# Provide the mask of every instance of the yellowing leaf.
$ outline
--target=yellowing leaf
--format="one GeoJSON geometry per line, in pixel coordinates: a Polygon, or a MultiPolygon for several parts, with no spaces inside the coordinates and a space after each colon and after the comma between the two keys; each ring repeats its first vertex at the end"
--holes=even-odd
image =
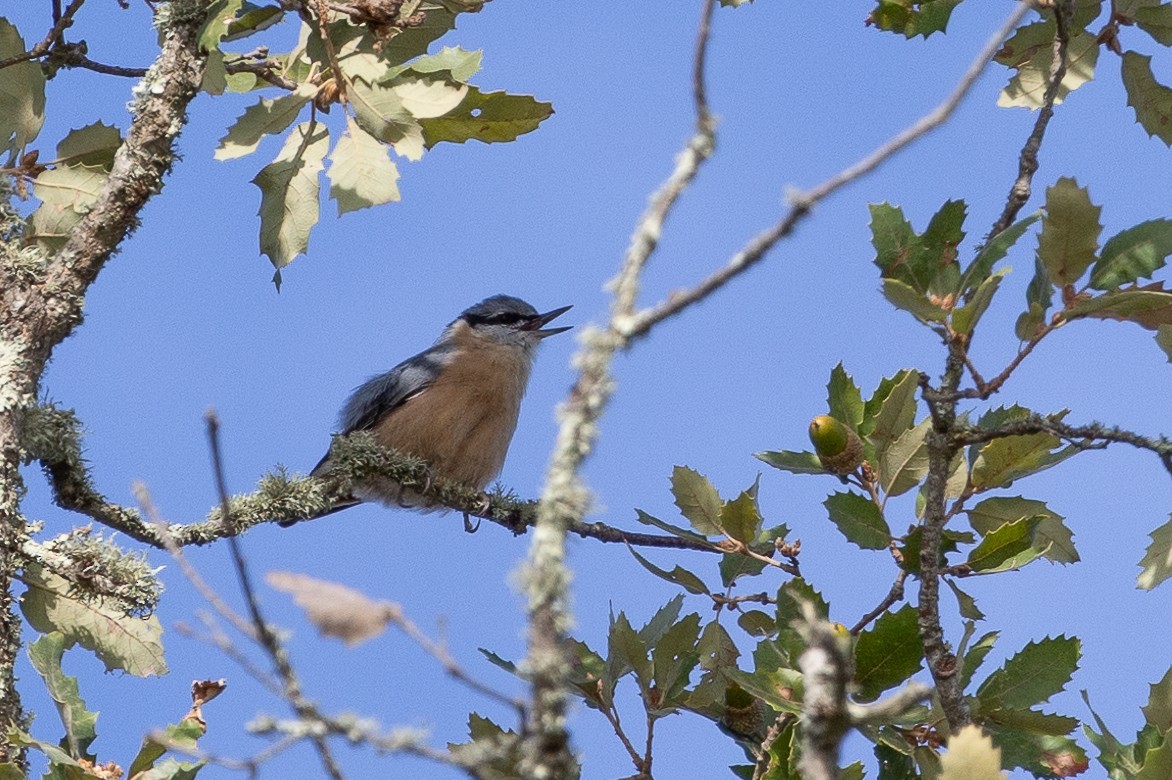
{"type": "Polygon", "coordinates": [[[400,194],[397,184],[399,173],[385,146],[358,127],[353,121],[348,119],[346,132],[336,145],[330,156],[330,166],[327,174],[331,182],[330,195],[337,202],[339,215],[350,211],[399,200],[400,194]]]}
{"type": "Polygon", "coordinates": [[[228,130],[226,135],[222,138],[214,155],[217,160],[233,159],[252,153],[265,135],[274,135],[282,132],[294,122],[302,109],[318,90],[313,84],[300,84],[296,91],[273,99],[263,98],[244,112],[228,130]]]}
{"type": "Polygon", "coordinates": [[[1058,287],[1075,284],[1095,260],[1099,237],[1102,227],[1099,221],[1101,207],[1093,205],[1086,188],[1081,188],[1073,178],[1063,177],[1046,190],[1045,215],[1039,237],[1038,254],[1053,284],[1058,287]]]}
{"type": "Polygon", "coordinates": [[[34,563],[25,567],[24,580],[28,588],[21,600],[21,608],[28,622],[44,635],[56,631],[64,635],[66,648],[76,643],[95,653],[109,671],[120,670],[141,677],[163,674],[167,672],[161,641],[162,627],[157,617],[143,618],[127,615],[119,608],[108,605],[98,597],[76,595],[67,581],[34,563]]]}
{"type": "Polygon", "coordinates": [[[983,734],[979,727],[970,724],[955,733],[948,742],[948,750],[940,759],[942,770],[939,780],[1004,780],[1007,776],[1001,769],[1001,749],[993,746],[992,739],[983,734]]]}
{"type": "Polygon", "coordinates": [[[259,214],[261,218],[260,237],[261,250],[279,271],[307,249],[310,231],[319,218],[319,175],[324,167],[324,158],[329,146],[328,132],[325,127],[306,122],[294,129],[278,157],[258,173],[253,182],[263,192],[259,214]]]}
{"type": "Polygon", "coordinates": [[[1152,541],[1140,563],[1142,571],[1138,578],[1138,587],[1145,590],[1151,590],[1172,576],[1172,516],[1169,521],[1150,533],[1152,541]]]}
{"type": "MultiPolygon", "coordinates": [[[[1024,107],[1036,109],[1044,105],[1044,94],[1049,83],[1053,59],[1052,48],[1038,48],[1029,59],[1017,66],[1018,73],[1012,77],[999,96],[997,104],[1002,107],[1024,107]]],[[[1068,93],[1093,79],[1098,53],[1098,44],[1095,37],[1079,29],[1070,37],[1067,48],[1067,70],[1057,92],[1054,104],[1060,104],[1068,93]]]]}
{"type": "MultiPolygon", "coordinates": [[[[44,120],[45,94],[44,90],[45,78],[38,62],[26,61],[14,64],[0,71],[0,154],[6,151],[19,152],[38,135],[44,120]]],[[[0,18],[0,60],[19,55],[26,51],[24,42],[17,29],[5,19],[0,18]]]]}
{"type": "Polygon", "coordinates": [[[392,88],[399,97],[404,108],[410,112],[416,119],[429,119],[446,115],[460,104],[468,93],[469,87],[465,85],[454,85],[442,79],[411,79],[394,84],[392,88]]]}

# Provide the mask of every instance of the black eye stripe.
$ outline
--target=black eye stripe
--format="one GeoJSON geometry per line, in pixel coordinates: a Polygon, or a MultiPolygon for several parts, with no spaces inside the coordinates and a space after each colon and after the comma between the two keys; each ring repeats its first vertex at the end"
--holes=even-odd
{"type": "Polygon", "coordinates": [[[512,325],[527,319],[525,316],[516,312],[496,312],[488,316],[474,315],[466,315],[465,318],[471,325],[489,324],[512,325]]]}

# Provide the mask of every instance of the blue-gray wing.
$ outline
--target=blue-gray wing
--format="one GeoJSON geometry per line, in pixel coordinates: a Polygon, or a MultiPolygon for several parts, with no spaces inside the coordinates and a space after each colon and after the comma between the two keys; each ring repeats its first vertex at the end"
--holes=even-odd
{"type": "Polygon", "coordinates": [[[369,429],[385,416],[414,396],[423,391],[433,383],[451,354],[451,349],[437,345],[399,364],[386,373],[372,377],[355,390],[342,408],[339,417],[339,431],[343,434],[369,429]]]}

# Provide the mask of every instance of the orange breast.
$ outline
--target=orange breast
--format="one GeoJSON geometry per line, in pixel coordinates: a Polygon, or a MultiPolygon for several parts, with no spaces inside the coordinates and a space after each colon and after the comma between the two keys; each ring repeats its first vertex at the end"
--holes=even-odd
{"type": "Polygon", "coordinates": [[[456,354],[435,383],[384,418],[372,430],[379,443],[424,459],[436,476],[480,489],[488,485],[500,472],[517,422],[520,404],[527,383],[531,362],[528,356],[512,348],[484,343],[460,323],[452,337],[463,349],[456,354]]]}

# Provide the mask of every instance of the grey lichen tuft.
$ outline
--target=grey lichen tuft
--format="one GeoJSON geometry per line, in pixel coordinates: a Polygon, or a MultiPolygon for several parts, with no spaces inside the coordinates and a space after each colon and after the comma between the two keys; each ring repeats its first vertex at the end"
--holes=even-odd
{"type": "Polygon", "coordinates": [[[123,551],[110,538],[95,533],[87,526],[72,531],[43,544],[44,554],[38,556],[42,565],[70,582],[74,593],[83,598],[88,597],[115,604],[129,616],[143,617],[153,614],[164,587],[157,576],[160,569],[151,566],[142,551],[123,551]]]}

